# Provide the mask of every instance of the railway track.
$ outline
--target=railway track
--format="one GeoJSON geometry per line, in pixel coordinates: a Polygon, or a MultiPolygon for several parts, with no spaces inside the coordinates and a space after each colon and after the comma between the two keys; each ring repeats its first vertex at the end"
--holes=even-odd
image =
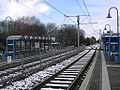
{"type": "MultiPolygon", "coordinates": [[[[53,53],[49,52],[43,53],[41,52],[40,54],[26,57],[24,57],[24,64],[31,63],[37,61],[39,61],[40,58],[43,59],[53,56],[54,56],[67,52],[74,50],[76,50],[76,48],[68,48],[70,49],[65,48],[65,49],[54,51],[51,52],[53,53]]],[[[5,61],[0,63],[0,71],[10,68],[18,66],[22,65],[21,64],[21,59],[15,59],[17,60],[12,60],[12,62],[8,63],[5,61]]],[[[80,49],[84,47],[82,47],[79,49],[83,50],[85,49],[80,49]]]]}
{"type": "Polygon", "coordinates": [[[61,62],[67,58],[72,56],[78,53],[80,51],[74,50],[73,50],[60,54],[58,54],[58,55],[43,59],[39,58],[36,58],[40,60],[38,61],[37,61],[30,63],[24,64],[24,69],[23,67],[24,71],[23,73],[22,71],[22,67],[20,66],[13,67],[8,69],[3,69],[3,72],[1,69],[0,74],[0,78],[1,76],[0,81],[0,85],[2,84],[3,86],[8,84],[14,81],[16,81],[24,78],[38,71],[43,69],[56,63],[57,63],[61,62]]]}
{"type": "Polygon", "coordinates": [[[37,85],[32,88],[31,90],[76,90],[76,87],[79,82],[79,85],[82,81],[84,77],[86,69],[89,67],[91,61],[94,56],[95,52],[95,50],[87,50],[82,53],[81,52],[78,58],[77,56],[76,60],[73,60],[73,62],[61,70],[55,74],[53,76],[51,73],[51,77],[50,77],[37,85]],[[86,52],[88,53],[85,53],[86,52]]]}

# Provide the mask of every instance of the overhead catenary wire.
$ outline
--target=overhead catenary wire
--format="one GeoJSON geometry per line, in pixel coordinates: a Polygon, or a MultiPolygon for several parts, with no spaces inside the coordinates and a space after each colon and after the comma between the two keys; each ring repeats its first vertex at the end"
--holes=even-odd
{"type": "Polygon", "coordinates": [[[87,12],[89,16],[90,20],[91,21],[92,21],[91,17],[86,5],[84,0],[82,0],[82,1],[87,12]]]}
{"type": "Polygon", "coordinates": [[[85,15],[86,15],[84,11],[78,1],[79,0],[75,0],[79,7],[83,13],[85,15]]]}
{"type": "Polygon", "coordinates": [[[48,16],[44,14],[39,12],[36,10],[25,5],[21,3],[17,0],[12,0],[14,1],[18,3],[18,4],[31,10],[36,13],[44,16],[54,21],[57,21],[51,17],[48,16]]]}
{"type": "Polygon", "coordinates": [[[81,23],[87,19],[88,17],[87,15],[87,17],[83,19],[80,23],[81,23]]]}
{"type": "MultiPolygon", "coordinates": [[[[89,15],[90,15],[89,11],[88,10],[84,0],[82,0],[83,3],[86,10],[88,14],[89,15]]],[[[95,32],[99,34],[94,28],[93,25],[90,24],[92,28],[95,32]]],[[[92,22],[91,16],[88,17],[90,18],[90,22],[92,22]]]]}
{"type": "MultiPolygon", "coordinates": [[[[77,1],[79,0],[75,0],[80,9],[83,13],[85,16],[86,14],[82,8],[79,2],[77,1]]],[[[81,22],[85,21],[88,17],[88,16],[81,21],[81,22]]],[[[89,14],[88,13],[88,15],[89,15],[89,14]]]]}
{"type": "Polygon", "coordinates": [[[57,11],[65,16],[66,16],[64,13],[59,10],[49,3],[47,1],[43,0],[44,2],[53,8],[57,11]]]}
{"type": "Polygon", "coordinates": [[[86,10],[87,12],[89,16],[90,14],[88,10],[84,0],[82,0],[83,4],[85,7],[86,10]]]}
{"type": "MultiPolygon", "coordinates": [[[[90,16],[90,14],[88,10],[84,0],[82,0],[84,6],[87,12],[87,15],[89,15],[90,21],[88,22],[92,22],[92,20],[90,16]]],[[[79,0],[76,0],[76,2],[82,11],[85,16],[86,14],[83,10],[79,2],[77,1],[79,0]]],[[[87,17],[83,19],[80,23],[81,23],[87,19],[89,17],[87,17]]],[[[93,25],[91,25],[91,28],[97,33],[98,33],[93,27],[93,25]]],[[[87,25],[88,25],[88,24],[87,23],[87,25]]]]}
{"type": "MultiPolygon", "coordinates": [[[[63,13],[63,12],[59,10],[48,2],[44,0],[43,1],[54,9],[66,17],[67,17],[67,15],[63,13]]],[[[71,18],[67,18],[70,20],[75,23],[77,23],[71,19],[71,18]]]]}

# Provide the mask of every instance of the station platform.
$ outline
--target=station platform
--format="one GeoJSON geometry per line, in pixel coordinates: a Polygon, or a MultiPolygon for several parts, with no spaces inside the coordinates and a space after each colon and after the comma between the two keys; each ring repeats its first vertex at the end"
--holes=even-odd
{"type": "Polygon", "coordinates": [[[78,89],[81,90],[120,90],[120,64],[115,64],[117,63],[113,62],[108,63],[107,59],[102,50],[98,50],[95,57],[93,62],[88,72],[87,73],[87,74],[80,88],[78,89]]]}

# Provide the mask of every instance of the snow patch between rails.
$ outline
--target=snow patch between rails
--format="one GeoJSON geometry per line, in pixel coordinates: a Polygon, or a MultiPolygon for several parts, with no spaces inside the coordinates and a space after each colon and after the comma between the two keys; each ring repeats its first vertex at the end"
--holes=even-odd
{"type": "Polygon", "coordinates": [[[40,71],[28,77],[23,80],[18,81],[14,82],[11,82],[11,85],[5,87],[1,89],[0,90],[21,90],[30,89],[35,85],[41,82],[52,75],[59,71],[63,68],[68,65],[72,62],[74,61],[82,55],[80,54],[84,54],[85,53],[83,50],[83,52],[73,57],[69,58],[69,59],[57,64],[52,66],[48,68],[46,68],[42,71],[40,71]]]}

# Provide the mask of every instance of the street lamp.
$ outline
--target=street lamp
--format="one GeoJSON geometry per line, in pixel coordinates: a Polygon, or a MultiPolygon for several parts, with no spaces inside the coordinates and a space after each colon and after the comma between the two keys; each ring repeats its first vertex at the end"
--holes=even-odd
{"type": "Polygon", "coordinates": [[[8,20],[12,21],[12,18],[9,16],[5,18],[5,21],[7,21],[7,33],[9,28],[8,29],[9,24],[8,26],[8,20]]]}
{"type": "Polygon", "coordinates": [[[106,24],[104,30],[107,30],[106,26],[109,26],[109,31],[106,32],[111,32],[111,28],[110,24],[106,24]]]}
{"type": "Polygon", "coordinates": [[[112,9],[116,9],[117,13],[117,33],[119,36],[119,22],[118,9],[115,7],[111,7],[108,12],[108,16],[105,18],[112,18],[110,14],[110,10],[112,9]]]}
{"type": "Polygon", "coordinates": [[[104,36],[104,31],[107,31],[107,33],[111,33],[111,28],[110,24],[106,24],[104,30],[103,29],[103,34],[104,36]],[[107,30],[107,26],[109,26],[109,30],[107,30]]]}
{"type": "MultiPolygon", "coordinates": [[[[3,57],[4,57],[6,61],[7,59],[8,51],[7,53],[8,49],[7,47],[6,43],[7,45],[7,40],[6,40],[8,33],[8,22],[5,24],[7,24],[6,28],[7,26],[6,30],[7,29],[4,36],[4,44],[3,45],[4,49],[3,53],[4,53],[3,57]]],[[[5,18],[5,21],[8,21],[8,19],[11,20],[11,17],[9,16],[5,18]]]]}
{"type": "Polygon", "coordinates": [[[115,7],[111,7],[108,12],[108,14],[107,18],[112,18],[110,14],[110,10],[113,9],[115,9],[117,12],[117,29],[118,41],[118,57],[117,57],[119,60],[120,56],[120,50],[119,43],[120,43],[119,39],[120,41],[119,36],[119,20],[118,9],[115,7]]]}
{"type": "MultiPolygon", "coordinates": [[[[8,41],[6,40],[8,35],[9,27],[9,23],[8,25],[9,21],[13,21],[11,17],[9,16],[8,16],[5,18],[6,26],[7,24],[6,28],[6,32],[4,38],[4,49],[5,47],[4,53],[5,59],[7,59],[8,51],[8,47],[7,44],[8,46],[8,41]]],[[[13,26],[14,28],[14,25],[13,26]]]]}
{"type": "MultiPolygon", "coordinates": [[[[111,37],[110,37],[109,36],[109,42],[108,55],[108,63],[110,63],[110,59],[111,47],[110,49],[111,46],[111,42],[110,44],[111,40],[112,39],[110,39],[112,37],[111,26],[109,25],[111,24],[106,24],[104,29],[105,31],[106,29],[108,34],[109,33],[111,33],[110,35],[111,35],[111,37]],[[106,26],[109,26],[109,30],[108,31],[107,29],[106,26]]],[[[106,50],[106,44],[105,46],[105,52],[106,50]]]]}

